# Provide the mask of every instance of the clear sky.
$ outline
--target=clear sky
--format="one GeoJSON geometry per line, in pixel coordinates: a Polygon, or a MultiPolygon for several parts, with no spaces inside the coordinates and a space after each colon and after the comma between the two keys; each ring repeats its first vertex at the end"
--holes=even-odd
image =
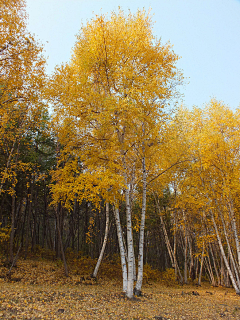
{"type": "Polygon", "coordinates": [[[129,8],[133,14],[138,9],[152,9],[154,25],[154,34],[161,39],[163,43],[170,41],[175,52],[182,57],[177,66],[182,69],[185,77],[189,78],[189,84],[179,90],[185,95],[184,103],[189,109],[194,105],[201,107],[213,97],[223,101],[234,109],[240,106],[240,0],[111,0],[27,0],[27,9],[29,16],[29,31],[34,34],[44,44],[48,61],[47,72],[51,73],[56,65],[69,61],[75,41],[75,36],[86,21],[91,19],[96,14],[116,11],[119,5],[126,13],[129,8]]]}

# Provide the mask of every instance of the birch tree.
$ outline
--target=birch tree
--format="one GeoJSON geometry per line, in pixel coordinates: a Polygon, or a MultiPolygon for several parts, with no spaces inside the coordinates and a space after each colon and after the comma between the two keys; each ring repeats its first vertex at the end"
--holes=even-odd
{"type": "Polygon", "coordinates": [[[150,148],[158,143],[162,121],[166,116],[164,109],[176,95],[176,87],[182,80],[181,72],[177,70],[176,65],[178,57],[172,50],[170,44],[163,45],[160,40],[154,37],[152,31],[152,23],[150,15],[144,11],[139,11],[134,15],[130,13],[126,15],[120,10],[109,17],[103,15],[97,16],[81,29],[78,35],[71,60],[68,64],[58,67],[49,85],[49,95],[55,110],[55,119],[59,140],[63,147],[62,153],[69,163],[69,154],[82,163],[83,172],[77,178],[69,175],[69,170],[61,169],[66,174],[62,180],[61,189],[59,184],[54,187],[56,197],[61,194],[70,197],[75,193],[80,194],[80,189],[92,194],[93,188],[84,177],[91,175],[90,181],[95,180],[95,189],[108,201],[119,207],[114,201],[114,195],[117,199],[124,193],[126,208],[127,234],[127,259],[128,277],[126,294],[129,298],[133,298],[134,276],[134,249],[132,232],[131,191],[135,189],[138,183],[143,184],[142,221],[140,233],[140,239],[138,289],[140,289],[142,281],[143,252],[146,198],[147,168],[150,164],[151,156],[150,148]],[[69,185],[65,182],[71,180],[71,192],[69,185]]]}
{"type": "MultiPolygon", "coordinates": [[[[205,234],[202,235],[205,244],[210,243],[215,240],[218,244],[220,255],[237,294],[239,294],[239,232],[236,221],[240,221],[238,212],[239,204],[239,132],[240,128],[239,117],[239,112],[234,112],[222,103],[213,99],[203,110],[195,109],[191,112],[185,112],[184,120],[186,128],[186,141],[188,145],[188,155],[191,160],[185,168],[185,172],[184,177],[179,185],[182,202],[180,206],[184,203],[189,207],[196,208],[192,210],[200,215],[197,222],[205,224],[205,234]]],[[[205,254],[203,248],[201,263],[201,271],[203,260],[204,260],[213,283],[215,282],[212,271],[209,258],[205,254]]],[[[205,245],[207,255],[207,245],[205,245]]]]}

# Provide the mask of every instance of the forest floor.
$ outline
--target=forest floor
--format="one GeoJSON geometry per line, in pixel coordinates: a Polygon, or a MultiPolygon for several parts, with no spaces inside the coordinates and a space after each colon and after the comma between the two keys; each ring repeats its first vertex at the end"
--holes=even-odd
{"type": "MultiPolygon", "coordinates": [[[[29,319],[33,320],[48,319],[90,319],[153,319],[166,320],[181,319],[190,320],[201,319],[210,320],[215,319],[240,320],[240,297],[236,295],[232,288],[212,287],[205,282],[200,288],[193,285],[186,285],[182,286],[164,281],[154,281],[154,273],[145,276],[143,288],[143,295],[132,300],[127,299],[122,293],[122,284],[120,279],[114,280],[113,272],[119,277],[119,268],[114,270],[115,266],[110,264],[101,266],[101,271],[97,282],[82,277],[88,274],[81,269],[82,275],[71,265],[70,277],[65,278],[62,267],[59,263],[40,260],[19,260],[10,278],[3,277],[7,270],[0,261],[0,319],[29,319]],[[102,270],[106,271],[105,276],[102,270]]],[[[82,260],[83,269],[85,268],[82,260]]]]}

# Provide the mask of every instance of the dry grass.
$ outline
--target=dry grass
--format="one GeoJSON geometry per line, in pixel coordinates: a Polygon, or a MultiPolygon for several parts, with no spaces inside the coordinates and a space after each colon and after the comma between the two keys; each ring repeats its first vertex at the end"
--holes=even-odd
{"type": "MultiPolygon", "coordinates": [[[[152,284],[145,284],[143,288],[143,296],[132,300],[127,299],[121,292],[122,288],[120,280],[107,280],[106,276],[102,276],[96,284],[89,281],[80,281],[82,269],[75,270],[76,265],[72,265],[69,279],[64,277],[62,267],[53,262],[39,261],[26,261],[20,260],[17,268],[15,268],[11,279],[0,278],[0,319],[29,319],[33,320],[42,319],[131,319],[200,319],[210,320],[219,319],[240,320],[240,297],[235,294],[233,289],[219,288],[213,288],[206,284],[201,287],[187,286],[167,286],[162,283],[149,280],[152,284]],[[192,295],[193,291],[198,293],[200,295],[192,295]]],[[[114,268],[119,271],[119,266],[108,264],[101,268],[112,267],[109,274],[113,277],[114,268]]],[[[4,274],[6,270],[0,267],[0,274],[4,274]]]]}

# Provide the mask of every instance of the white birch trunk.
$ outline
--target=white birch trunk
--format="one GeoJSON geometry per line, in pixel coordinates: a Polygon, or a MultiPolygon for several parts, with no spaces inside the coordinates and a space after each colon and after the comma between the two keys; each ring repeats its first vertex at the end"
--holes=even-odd
{"type": "MultiPolygon", "coordinates": [[[[175,276],[175,280],[177,280],[178,278],[177,274],[179,275],[179,280],[182,285],[183,283],[183,278],[177,262],[176,251],[177,247],[176,249],[177,242],[176,233],[176,218],[175,216],[176,214],[174,209],[174,224],[175,228],[174,233],[174,241],[173,256],[174,262],[175,276]]],[[[170,247],[171,249],[171,246],[170,247]]]]}
{"type": "Polygon", "coordinates": [[[128,273],[127,290],[127,294],[126,294],[128,298],[133,298],[134,275],[134,249],[133,244],[132,225],[132,219],[131,215],[130,204],[129,189],[126,182],[125,196],[126,206],[126,211],[127,231],[127,239],[128,259],[128,273]]]}
{"type": "MultiPolygon", "coordinates": [[[[177,274],[179,275],[179,279],[180,283],[183,283],[183,280],[180,269],[179,268],[176,257],[176,238],[174,238],[174,252],[172,249],[167,232],[163,218],[161,214],[161,212],[158,200],[154,193],[155,202],[156,202],[160,218],[161,223],[163,230],[165,240],[167,248],[172,265],[175,270],[175,277],[177,281],[177,274]]],[[[175,237],[175,232],[174,235],[175,237]]]]}
{"type": "Polygon", "coordinates": [[[125,257],[126,262],[128,258],[127,257],[127,247],[126,246],[125,235],[123,231],[123,238],[122,236],[123,240],[124,247],[125,257]]]}
{"type": "Polygon", "coordinates": [[[166,244],[169,255],[171,262],[171,263],[174,268],[174,259],[172,250],[170,242],[168,236],[165,224],[163,220],[163,218],[160,212],[159,211],[160,217],[160,219],[163,231],[166,244]]]}
{"type": "Polygon", "coordinates": [[[162,218],[160,206],[156,195],[154,193],[155,202],[157,206],[158,211],[160,219],[160,220],[162,227],[165,240],[165,241],[169,255],[173,268],[174,266],[174,260],[173,253],[170,242],[168,236],[164,221],[163,220],[163,216],[162,218]]]}
{"type": "Polygon", "coordinates": [[[186,232],[185,230],[184,237],[184,283],[187,284],[188,284],[187,269],[187,239],[186,232]]]}
{"type": "Polygon", "coordinates": [[[199,272],[198,285],[201,285],[202,269],[203,269],[204,255],[204,242],[203,245],[201,258],[200,271],[199,272]]]}
{"type": "Polygon", "coordinates": [[[100,266],[104,253],[107,242],[109,227],[109,204],[107,201],[106,206],[106,223],[104,239],[101,251],[96,265],[93,273],[92,275],[95,279],[97,276],[98,270],[100,266]]]}
{"type": "MultiPolygon", "coordinates": [[[[135,254],[133,251],[133,262],[134,266],[133,273],[134,281],[135,281],[137,280],[136,275],[136,265],[135,258],[135,254]]],[[[126,261],[128,260],[127,255],[127,249],[125,240],[124,235],[124,231],[123,234],[124,247],[125,251],[125,257],[126,261]]]]}
{"type": "Polygon", "coordinates": [[[216,286],[215,278],[212,270],[211,262],[209,256],[207,256],[205,260],[206,267],[207,267],[210,279],[210,284],[211,282],[212,286],[216,286]]]}
{"type": "Polygon", "coordinates": [[[137,280],[136,267],[136,263],[135,254],[133,251],[133,280],[136,281],[137,280]]]}
{"type": "Polygon", "coordinates": [[[210,211],[213,223],[217,237],[218,242],[223,259],[229,275],[231,279],[233,286],[237,294],[240,295],[240,289],[237,285],[237,284],[233,275],[227,259],[226,257],[222,243],[218,230],[214,217],[214,216],[211,210],[210,211]]]}
{"type": "Polygon", "coordinates": [[[194,260],[192,247],[192,243],[190,239],[190,237],[188,234],[189,253],[190,255],[190,263],[189,274],[192,281],[196,280],[195,279],[194,264],[194,260]]]}
{"type": "Polygon", "coordinates": [[[225,223],[222,215],[221,212],[219,212],[221,219],[223,227],[224,233],[226,240],[228,248],[228,253],[231,260],[232,266],[234,270],[236,277],[237,285],[240,289],[240,282],[239,275],[239,271],[235,262],[234,255],[233,257],[232,249],[229,242],[228,235],[226,229],[225,223]]]}
{"type": "Polygon", "coordinates": [[[187,269],[187,246],[188,242],[187,239],[188,241],[187,231],[186,222],[186,218],[184,210],[181,212],[183,212],[184,226],[184,283],[187,284],[188,284],[187,269]]]}
{"type": "Polygon", "coordinates": [[[14,256],[13,253],[14,234],[15,232],[14,225],[15,227],[15,206],[16,198],[15,189],[14,192],[12,196],[12,200],[11,217],[11,224],[10,241],[10,262],[13,263],[14,256]]]}
{"type": "Polygon", "coordinates": [[[143,265],[144,245],[144,234],[145,226],[146,206],[146,195],[147,189],[146,176],[146,168],[145,159],[144,155],[142,160],[143,178],[143,187],[142,204],[142,208],[141,223],[140,227],[139,244],[138,266],[138,270],[137,281],[134,291],[135,295],[139,296],[141,295],[141,291],[143,279],[143,265]]]}
{"type": "Polygon", "coordinates": [[[127,293],[128,276],[127,273],[127,266],[125,257],[126,253],[124,247],[123,237],[121,225],[120,221],[119,210],[116,206],[114,209],[114,212],[116,224],[118,238],[120,253],[121,261],[123,280],[123,292],[126,293],[127,293]]]}
{"type": "Polygon", "coordinates": [[[214,254],[211,243],[209,243],[209,246],[213,261],[215,271],[218,282],[218,286],[219,284],[220,286],[221,282],[218,270],[217,268],[214,254]]]}
{"type": "Polygon", "coordinates": [[[238,266],[240,269],[240,246],[238,234],[237,229],[236,220],[234,211],[232,201],[230,201],[229,210],[230,221],[231,221],[233,231],[234,235],[234,237],[236,245],[238,260],[238,266]]]}

